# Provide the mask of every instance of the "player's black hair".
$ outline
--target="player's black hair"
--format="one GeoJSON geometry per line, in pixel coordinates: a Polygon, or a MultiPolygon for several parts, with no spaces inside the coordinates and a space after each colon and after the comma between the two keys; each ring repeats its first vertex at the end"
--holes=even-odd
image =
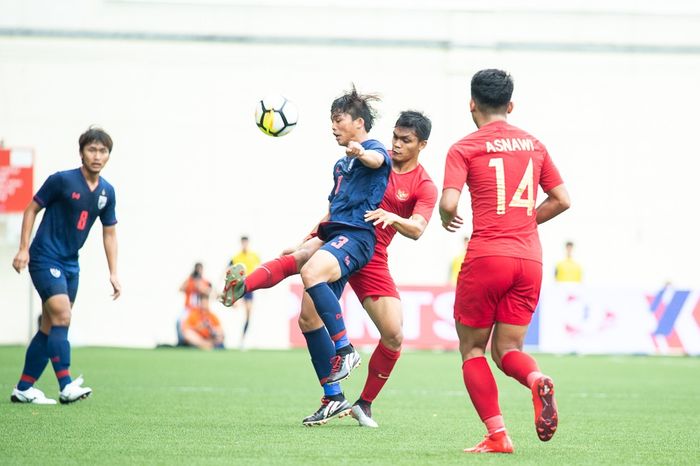
{"type": "Polygon", "coordinates": [[[495,69],[486,69],[477,72],[472,78],[471,83],[471,95],[476,104],[482,111],[489,112],[502,112],[511,99],[514,87],[514,83],[512,77],[506,71],[495,69]]]}
{"type": "Polygon", "coordinates": [[[103,144],[108,150],[111,153],[113,146],[113,142],[110,136],[101,128],[94,126],[90,126],[87,131],[80,135],[79,140],[79,148],[81,153],[86,145],[96,142],[103,144]]]}
{"type": "Polygon", "coordinates": [[[372,94],[359,94],[354,84],[351,90],[342,96],[335,99],[331,106],[331,118],[338,113],[346,113],[350,115],[353,120],[363,117],[365,130],[369,132],[372,127],[377,114],[376,110],[371,106],[371,102],[381,100],[378,95],[372,94]]]}
{"type": "Polygon", "coordinates": [[[427,141],[430,135],[432,126],[431,120],[421,112],[413,110],[409,110],[401,112],[395,124],[395,127],[399,127],[413,129],[420,141],[427,141]]]}

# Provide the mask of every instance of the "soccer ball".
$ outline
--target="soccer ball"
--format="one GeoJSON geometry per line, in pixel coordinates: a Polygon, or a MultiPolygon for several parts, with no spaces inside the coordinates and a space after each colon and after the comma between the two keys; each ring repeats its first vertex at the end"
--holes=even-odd
{"type": "Polygon", "coordinates": [[[271,95],[260,100],[257,104],[255,115],[256,124],[261,131],[270,136],[275,137],[279,137],[287,134],[295,128],[298,120],[298,111],[296,105],[281,95],[271,95]]]}

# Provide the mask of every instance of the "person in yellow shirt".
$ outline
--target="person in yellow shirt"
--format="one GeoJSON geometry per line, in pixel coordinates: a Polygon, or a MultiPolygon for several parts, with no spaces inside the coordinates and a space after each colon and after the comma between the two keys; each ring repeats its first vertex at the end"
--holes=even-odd
{"type": "Polygon", "coordinates": [[[572,256],[574,243],[570,241],[565,244],[566,254],[566,258],[556,263],[555,274],[555,280],[558,282],[575,282],[580,283],[582,280],[582,269],[579,263],[574,260],[572,256]]]}
{"type": "MultiPolygon", "coordinates": [[[[247,273],[249,273],[257,268],[261,263],[259,255],[249,249],[249,238],[246,236],[242,236],[240,240],[241,242],[241,250],[232,257],[229,266],[236,264],[243,264],[247,273]]],[[[242,342],[244,341],[248,328],[253,306],[253,292],[249,292],[244,295],[242,299],[246,313],[245,322],[243,328],[242,342]]]]}
{"type": "Polygon", "coordinates": [[[456,286],[458,276],[465,258],[470,238],[469,236],[464,236],[464,248],[462,252],[456,255],[453,259],[451,263],[450,272],[450,283],[452,286],[456,286]]]}

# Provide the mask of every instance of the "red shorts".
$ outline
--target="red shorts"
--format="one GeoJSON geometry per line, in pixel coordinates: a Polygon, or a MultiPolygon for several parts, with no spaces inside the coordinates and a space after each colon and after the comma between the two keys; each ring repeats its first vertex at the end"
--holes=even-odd
{"type": "Polygon", "coordinates": [[[542,278],[542,264],[536,261],[512,257],[490,256],[471,259],[467,258],[459,274],[455,297],[454,316],[455,320],[464,325],[477,328],[488,328],[496,322],[515,325],[528,325],[538,303],[542,278]]]}
{"type": "Polygon", "coordinates": [[[400,299],[398,291],[389,271],[386,259],[375,254],[367,265],[349,277],[349,282],[361,304],[366,297],[393,297],[400,299]]]}

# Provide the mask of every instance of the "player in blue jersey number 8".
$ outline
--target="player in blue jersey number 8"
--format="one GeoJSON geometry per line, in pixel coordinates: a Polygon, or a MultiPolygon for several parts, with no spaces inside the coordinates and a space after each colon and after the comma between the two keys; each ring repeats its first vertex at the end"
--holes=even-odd
{"type": "Polygon", "coordinates": [[[56,404],[55,400],[48,398],[33,386],[50,359],[59,384],[59,401],[69,403],[88,397],[92,391],[89,387],[83,387],[82,375],[73,381],[70,372],[70,344],[68,340],[68,330],[71,320],[72,307],[76,297],[79,279],[78,251],[82,247],[95,220],[99,217],[103,227],[103,239],[114,300],[120,296],[121,288],[117,275],[117,251],[115,201],[114,187],[99,175],[110,158],[113,145],[111,137],[100,128],[91,127],[79,137],[79,151],[82,163],[80,168],[55,173],[46,180],[24,212],[19,250],[13,261],[13,267],[18,273],[27,266],[33,283],[42,300],[42,314],[40,327],[27,349],[24,368],[19,381],[11,396],[11,401],[19,403],[56,404]],[[45,213],[30,247],[30,239],[36,217],[43,208],[45,213]]]}

